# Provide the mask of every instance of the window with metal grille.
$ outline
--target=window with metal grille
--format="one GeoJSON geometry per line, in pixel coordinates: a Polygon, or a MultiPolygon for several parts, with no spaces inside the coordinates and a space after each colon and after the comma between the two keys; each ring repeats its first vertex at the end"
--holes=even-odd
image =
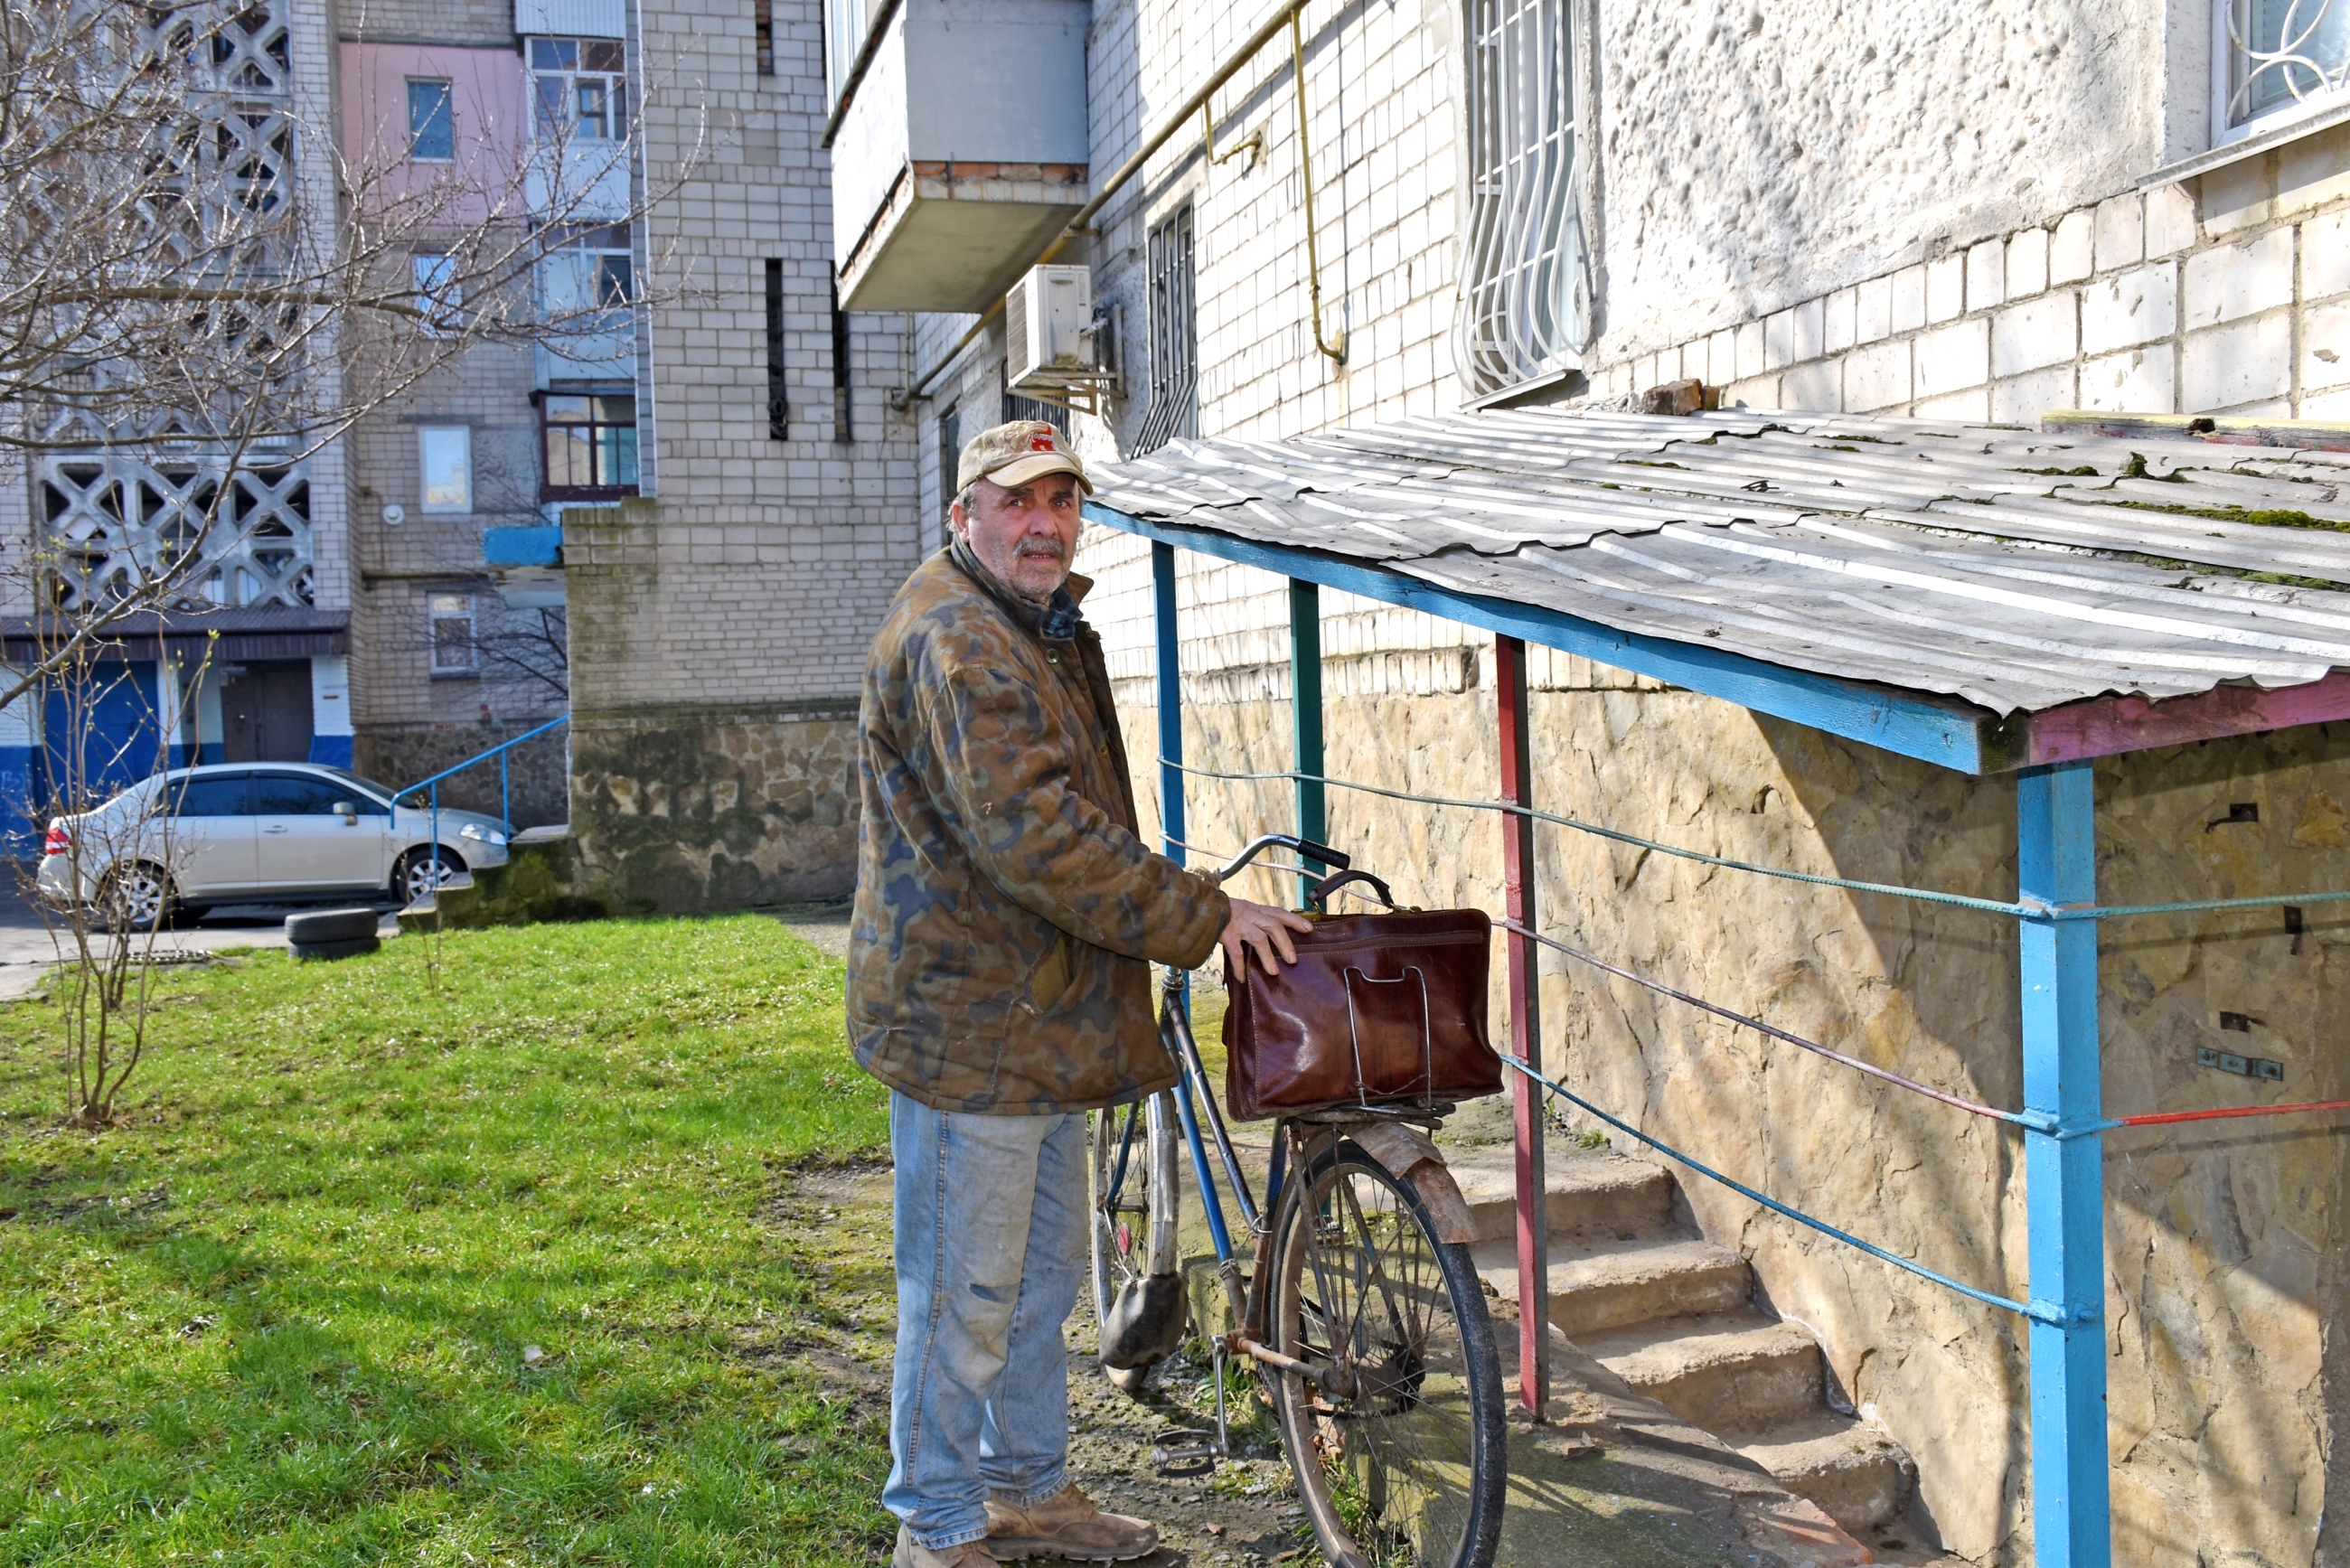
{"type": "Polygon", "coordinates": [[[1197,337],[1192,207],[1186,205],[1150,230],[1148,244],[1148,325],[1149,402],[1134,450],[1137,455],[1157,450],[1171,439],[1198,436],[1197,337]]]}
{"type": "Polygon", "coordinates": [[[1070,434],[1071,410],[1066,407],[1012,392],[1009,389],[1008,368],[1004,362],[998,361],[1001,422],[1025,421],[1050,423],[1065,438],[1070,434]]]}
{"type": "Polygon", "coordinates": [[[940,413],[938,426],[941,505],[940,543],[942,548],[951,538],[951,521],[949,510],[956,494],[962,440],[960,405],[950,404],[940,413]]]}
{"type": "Polygon", "coordinates": [[[1469,218],[1455,333],[1456,366],[1473,393],[1495,392],[1564,369],[1588,340],[1588,272],[1580,217],[1577,107],[1574,88],[1576,43],[1570,16],[1571,0],[1469,0],[1470,34],[1466,101],[1469,161],[1469,218]]]}
{"type": "Polygon", "coordinates": [[[775,72],[774,30],[772,0],[754,0],[754,25],[756,75],[763,77],[772,77],[775,72]]]}
{"type": "Polygon", "coordinates": [[[2350,0],[2215,0],[2218,43],[2226,69],[2216,73],[2218,142],[2224,143],[2251,133],[2255,121],[2321,107],[2350,98],[2350,0]]]}

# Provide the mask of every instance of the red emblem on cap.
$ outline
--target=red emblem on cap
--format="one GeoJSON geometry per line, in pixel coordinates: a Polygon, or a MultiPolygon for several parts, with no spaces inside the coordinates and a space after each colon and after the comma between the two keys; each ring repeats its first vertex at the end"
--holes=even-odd
{"type": "Polygon", "coordinates": [[[1055,447],[1050,431],[1039,431],[1032,435],[1029,450],[1033,452],[1055,452],[1055,447]]]}

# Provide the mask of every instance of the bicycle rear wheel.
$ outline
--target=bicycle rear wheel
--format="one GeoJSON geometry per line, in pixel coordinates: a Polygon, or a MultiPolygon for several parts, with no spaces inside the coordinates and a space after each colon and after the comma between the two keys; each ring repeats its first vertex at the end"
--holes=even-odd
{"type": "MultiPolygon", "coordinates": [[[[1107,1337],[1113,1309],[1123,1291],[1146,1289],[1146,1282],[1173,1275],[1177,1265],[1177,1136],[1166,1093],[1138,1104],[1092,1112],[1089,1153],[1091,1286],[1097,1327],[1107,1337]]],[[[1130,1395],[1141,1391],[1149,1366],[1120,1369],[1104,1364],[1104,1373],[1113,1386],[1130,1395]]]]}
{"type": "Polygon", "coordinates": [[[1496,1548],[1506,1490],[1506,1438],[1500,1374],[1491,1318],[1465,1244],[1440,1242],[1417,1189],[1348,1140],[1312,1162],[1305,1177],[1287,1183],[1274,1231],[1268,1329],[1272,1347],[1320,1371],[1318,1386],[1297,1374],[1269,1374],[1278,1423],[1306,1512],[1332,1568],[1488,1568],[1496,1548]]]}

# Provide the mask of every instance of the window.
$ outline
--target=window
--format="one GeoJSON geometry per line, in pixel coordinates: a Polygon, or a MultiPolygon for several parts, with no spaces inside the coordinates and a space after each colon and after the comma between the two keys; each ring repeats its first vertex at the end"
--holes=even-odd
{"type": "Polygon", "coordinates": [[[1187,204],[1149,232],[1148,249],[1148,307],[1149,403],[1134,448],[1137,455],[1156,450],[1175,437],[1195,437],[1198,432],[1196,308],[1192,209],[1187,204]]]}
{"type": "Polygon", "coordinates": [[[1065,438],[1070,433],[1071,412],[1066,407],[1010,392],[1007,369],[1003,362],[998,362],[1001,415],[1002,421],[1032,421],[1052,424],[1065,438]]]}
{"type": "Polygon", "coordinates": [[[609,499],[636,493],[638,480],[636,409],[634,397],[549,393],[541,401],[546,472],[541,498],[547,501],[609,499]]]}
{"type": "Polygon", "coordinates": [[[763,77],[775,76],[773,0],[754,0],[754,23],[756,74],[763,77]]]}
{"type": "Polygon", "coordinates": [[[764,308],[768,435],[774,441],[788,440],[784,264],[780,259],[766,259],[764,265],[764,308]]]}
{"type": "Polygon", "coordinates": [[[421,482],[421,507],[424,513],[462,514],[473,511],[470,463],[470,428],[463,426],[421,428],[419,433],[421,482]]]}
{"type": "Polygon", "coordinates": [[[825,0],[824,17],[827,109],[837,108],[864,43],[868,26],[869,0],[825,0]]]}
{"type": "Polygon", "coordinates": [[[451,82],[446,79],[411,79],[407,80],[407,90],[411,159],[448,162],[455,157],[451,82]]]}
{"type": "Polygon", "coordinates": [[[1468,139],[1469,219],[1455,334],[1455,363],[1472,393],[1495,392],[1565,369],[1586,340],[1587,277],[1580,214],[1577,124],[1573,82],[1575,50],[1566,0],[1469,0],[1468,139]]]}
{"type": "Polygon", "coordinates": [[[2342,99],[2350,85],[2350,0],[2217,0],[2222,57],[2227,61],[2219,114],[2220,143],[2247,135],[2254,120],[2342,99]]]}
{"type": "Polygon", "coordinates": [[[527,42],[536,121],[540,135],[558,139],[572,135],[590,140],[625,139],[629,135],[624,47],[619,40],[535,38],[527,42]]]}
{"type": "Polygon", "coordinates": [[[462,322],[457,307],[463,304],[463,290],[457,275],[457,259],[447,254],[428,254],[412,256],[415,307],[425,316],[423,329],[429,336],[446,337],[457,330],[462,322]]]}
{"type": "Polygon", "coordinates": [[[315,775],[263,774],[255,778],[255,815],[333,815],[338,805],[348,805],[357,815],[387,815],[386,808],[380,803],[355,791],[315,775]]]}
{"type": "Polygon", "coordinates": [[[189,778],[172,791],[173,815],[182,818],[244,816],[251,814],[248,800],[249,774],[230,775],[209,775],[189,778]]]}
{"type": "Polygon", "coordinates": [[[831,315],[835,426],[834,440],[842,444],[853,443],[855,437],[853,420],[853,392],[851,385],[851,337],[848,314],[839,306],[837,282],[833,287],[831,315]]]}
{"type": "Polygon", "coordinates": [[[477,668],[473,598],[466,595],[432,595],[430,601],[430,625],[433,675],[459,675],[473,673],[477,668]]]}
{"type": "Polygon", "coordinates": [[[628,224],[573,226],[552,235],[546,254],[546,291],[548,308],[560,314],[596,310],[630,304],[636,297],[630,234],[628,224]]]}
{"type": "Polygon", "coordinates": [[[940,524],[941,547],[951,541],[951,504],[957,493],[962,443],[960,410],[958,405],[948,405],[939,416],[939,452],[941,493],[942,500],[940,524]]]}

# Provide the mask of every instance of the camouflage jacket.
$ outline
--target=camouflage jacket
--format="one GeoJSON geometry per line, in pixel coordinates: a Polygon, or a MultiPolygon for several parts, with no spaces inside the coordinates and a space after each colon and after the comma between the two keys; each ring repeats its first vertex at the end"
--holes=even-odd
{"type": "Polygon", "coordinates": [[[1100,640],[1075,609],[1088,582],[1076,576],[1045,612],[1020,601],[958,546],[927,560],[903,585],[869,653],[861,701],[859,859],[848,968],[847,1033],[859,1064],[884,1082],[938,1110],[1044,1115],[1128,1102],[1172,1085],[1175,1075],[1155,1035],[1149,961],[1196,967],[1213,950],[1229,907],[1221,890],[1141,844],[1100,640]]]}

